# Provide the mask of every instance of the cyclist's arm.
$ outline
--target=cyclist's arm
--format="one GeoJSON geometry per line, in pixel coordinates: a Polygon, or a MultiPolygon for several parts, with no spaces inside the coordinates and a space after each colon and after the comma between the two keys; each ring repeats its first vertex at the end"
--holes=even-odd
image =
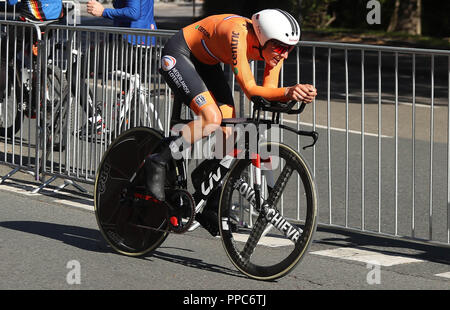
{"type": "Polygon", "coordinates": [[[276,66],[272,68],[266,64],[265,67],[263,81],[263,85],[264,87],[273,88],[278,88],[279,84],[279,78],[282,65],[284,60],[282,59],[276,66]]]}
{"type": "Polygon", "coordinates": [[[141,14],[140,5],[140,1],[138,0],[126,0],[125,3],[125,7],[121,8],[117,8],[113,9],[109,8],[105,8],[102,15],[103,17],[111,19],[124,20],[131,20],[135,21],[139,19],[141,14]]]}
{"type": "Polygon", "coordinates": [[[266,69],[263,86],[258,86],[251,71],[247,56],[247,46],[246,33],[243,33],[239,38],[235,58],[231,65],[237,81],[248,98],[255,96],[261,96],[267,100],[278,101],[287,101],[285,94],[285,88],[278,88],[278,77],[282,63],[281,62],[271,70],[266,69]]]}

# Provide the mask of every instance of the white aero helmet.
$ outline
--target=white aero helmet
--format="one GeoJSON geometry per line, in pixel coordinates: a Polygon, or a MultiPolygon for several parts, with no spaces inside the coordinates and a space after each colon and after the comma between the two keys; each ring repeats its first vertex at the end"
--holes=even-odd
{"type": "Polygon", "coordinates": [[[300,26],[293,16],[283,10],[277,9],[266,9],[252,15],[252,20],[256,34],[261,46],[264,46],[267,41],[274,39],[288,45],[296,45],[300,38],[300,26]]]}

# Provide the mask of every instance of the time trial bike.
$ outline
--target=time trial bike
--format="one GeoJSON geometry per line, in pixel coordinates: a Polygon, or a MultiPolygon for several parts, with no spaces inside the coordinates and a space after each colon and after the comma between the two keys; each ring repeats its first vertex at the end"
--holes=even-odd
{"type": "MultiPolygon", "coordinates": [[[[290,146],[270,138],[265,140],[260,129],[264,124],[268,128],[277,126],[281,129],[313,138],[312,147],[318,139],[318,132],[297,130],[279,123],[281,113],[300,114],[306,106],[303,102],[298,109],[293,109],[297,102],[269,102],[260,97],[252,97],[253,113],[251,118],[241,118],[223,119],[221,126],[233,126],[254,125],[256,132],[243,134],[240,143],[236,143],[234,151],[220,159],[205,159],[192,173],[194,192],[188,191],[188,180],[184,159],[175,159],[168,164],[165,188],[167,197],[164,203],[147,194],[145,187],[145,174],[141,168],[144,160],[149,154],[159,152],[159,142],[164,137],[162,133],[152,128],[140,127],[129,129],[120,135],[105,152],[97,172],[94,193],[94,208],[99,229],[107,242],[115,251],[128,256],[140,256],[148,254],[160,246],[171,233],[186,233],[198,227],[198,222],[205,223],[203,216],[208,212],[213,199],[218,201],[216,216],[209,219],[211,226],[217,227],[226,254],[237,269],[249,277],[260,280],[272,280],[286,275],[302,260],[312,242],[316,227],[318,198],[314,178],[304,157],[290,146]],[[272,119],[260,118],[263,112],[272,113],[272,119]]],[[[178,118],[181,108],[175,99],[171,126],[182,122],[178,118]]],[[[212,233],[209,225],[203,225],[212,233]]]]}

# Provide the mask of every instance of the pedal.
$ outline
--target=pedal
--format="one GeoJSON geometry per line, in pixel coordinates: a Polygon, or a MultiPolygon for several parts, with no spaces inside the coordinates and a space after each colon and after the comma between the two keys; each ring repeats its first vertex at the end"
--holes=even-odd
{"type": "Polygon", "coordinates": [[[189,230],[194,220],[195,216],[195,205],[194,200],[190,193],[185,190],[176,189],[174,190],[166,190],[166,200],[165,204],[167,205],[168,209],[169,226],[170,226],[172,232],[181,234],[189,230]]]}
{"type": "Polygon", "coordinates": [[[176,227],[180,226],[179,225],[177,217],[173,216],[171,217],[170,218],[170,222],[172,226],[176,227]]]}

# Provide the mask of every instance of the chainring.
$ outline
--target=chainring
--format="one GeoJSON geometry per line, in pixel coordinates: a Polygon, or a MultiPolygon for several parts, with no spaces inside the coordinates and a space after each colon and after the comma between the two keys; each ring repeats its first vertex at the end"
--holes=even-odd
{"type": "Polygon", "coordinates": [[[165,203],[168,207],[168,214],[170,231],[179,234],[186,232],[189,229],[193,222],[195,217],[195,204],[194,200],[192,196],[188,191],[181,189],[166,189],[166,201],[165,203]]]}

